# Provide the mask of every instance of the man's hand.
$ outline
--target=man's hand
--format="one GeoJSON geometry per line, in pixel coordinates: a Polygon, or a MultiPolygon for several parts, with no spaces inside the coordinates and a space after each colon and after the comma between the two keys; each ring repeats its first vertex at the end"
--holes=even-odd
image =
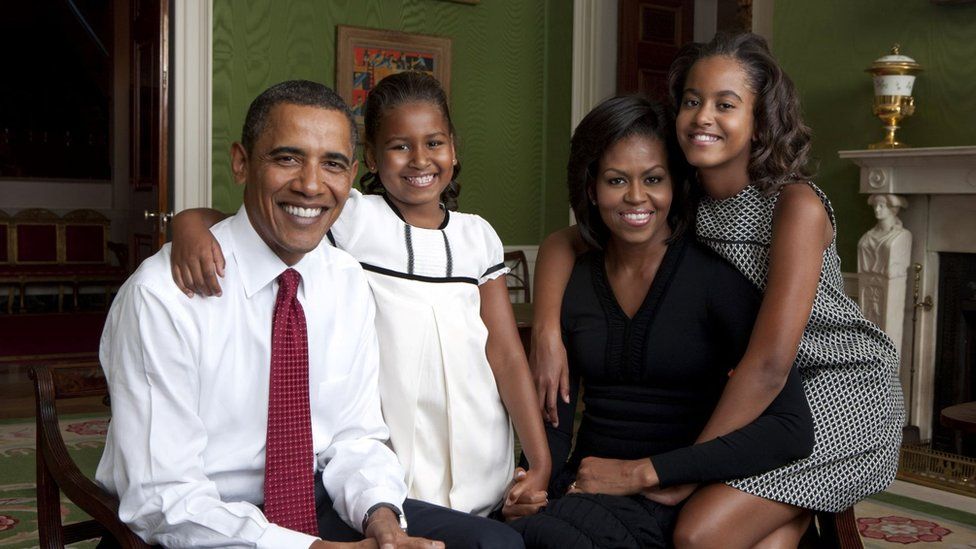
{"type": "Polygon", "coordinates": [[[661,504],[671,506],[677,505],[689,497],[697,488],[697,484],[688,484],[686,485],[673,486],[666,488],[652,488],[643,490],[643,495],[647,498],[661,504]]]}
{"type": "Polygon", "coordinates": [[[630,495],[639,493],[646,489],[657,485],[657,476],[650,459],[622,460],[588,457],[583,459],[577,473],[576,481],[571,484],[569,493],[588,493],[618,495],[630,495]]]}
{"type": "Polygon", "coordinates": [[[512,483],[505,497],[502,512],[503,517],[508,521],[535,514],[548,503],[547,494],[545,490],[545,481],[540,474],[517,467],[515,472],[512,483]]]}
{"type": "Polygon", "coordinates": [[[398,519],[392,510],[384,507],[373,512],[366,523],[365,536],[370,540],[374,540],[380,549],[444,549],[444,543],[417,537],[410,537],[400,528],[398,519]]]}

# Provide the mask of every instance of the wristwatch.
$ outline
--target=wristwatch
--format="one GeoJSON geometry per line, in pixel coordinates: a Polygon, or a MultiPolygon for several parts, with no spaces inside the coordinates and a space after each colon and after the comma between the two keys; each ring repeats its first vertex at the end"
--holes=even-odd
{"type": "Polygon", "coordinates": [[[374,512],[382,508],[386,508],[392,511],[398,518],[400,528],[405,532],[407,532],[408,525],[407,520],[405,515],[398,507],[390,503],[382,502],[374,505],[365,512],[362,523],[362,530],[365,532],[368,520],[374,512]]]}

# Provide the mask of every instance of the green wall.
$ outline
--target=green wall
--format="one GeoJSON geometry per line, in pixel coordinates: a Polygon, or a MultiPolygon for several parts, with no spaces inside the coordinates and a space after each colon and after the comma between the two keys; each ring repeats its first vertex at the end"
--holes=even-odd
{"type": "Polygon", "coordinates": [[[336,25],[341,24],[447,36],[453,38],[451,96],[452,115],[459,136],[459,157],[463,165],[461,210],[480,214],[493,224],[505,244],[536,244],[551,229],[565,224],[564,174],[569,142],[572,23],[571,0],[484,0],[476,6],[433,0],[214,0],[213,59],[213,207],[231,212],[241,205],[241,189],[234,184],[229,167],[229,147],[238,138],[248,104],[263,89],[282,80],[302,78],[334,85],[336,25]]]}
{"type": "Polygon", "coordinates": [[[853,163],[837,158],[838,150],[863,149],[882,138],[881,121],[871,114],[873,91],[869,74],[864,72],[873,60],[887,53],[894,43],[902,44],[901,52],[914,58],[924,67],[915,84],[916,114],[904,121],[898,139],[917,147],[976,145],[976,4],[960,6],[937,6],[926,0],[777,0],[774,9],[773,51],[799,89],[806,120],[814,132],[814,154],[819,163],[817,182],[829,195],[837,213],[839,249],[845,271],[856,271],[856,245],[859,237],[875,223],[863,195],[858,194],[859,170],[853,163]]]}

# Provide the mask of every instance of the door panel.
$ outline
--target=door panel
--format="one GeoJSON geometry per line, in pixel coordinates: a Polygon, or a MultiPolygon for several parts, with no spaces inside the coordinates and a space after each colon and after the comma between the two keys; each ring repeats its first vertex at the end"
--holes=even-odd
{"type": "Polygon", "coordinates": [[[130,45],[130,121],[131,127],[130,170],[130,220],[131,234],[130,249],[134,267],[154,253],[166,241],[166,224],[168,220],[168,124],[169,0],[132,0],[130,7],[131,24],[130,45]]]}
{"type": "Polygon", "coordinates": [[[667,76],[668,69],[679,48],[693,39],[694,13],[694,0],[620,0],[618,12],[618,71],[617,93],[643,92],[659,100],[668,101],[667,76]]]}

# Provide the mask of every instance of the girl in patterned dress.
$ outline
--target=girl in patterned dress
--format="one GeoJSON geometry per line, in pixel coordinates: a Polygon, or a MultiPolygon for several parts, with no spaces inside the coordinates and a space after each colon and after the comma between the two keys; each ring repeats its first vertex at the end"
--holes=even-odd
{"type": "MultiPolygon", "coordinates": [[[[856,304],[845,295],[836,244],[834,213],[825,195],[810,181],[806,166],[810,149],[810,129],[802,123],[797,95],[792,83],[773,58],[764,39],[751,34],[717,36],[711,43],[685,45],[673,63],[669,76],[670,91],[677,109],[676,126],[681,149],[696,172],[692,179],[701,193],[696,224],[697,238],[731,263],[765,294],[748,346],[698,442],[717,438],[754,420],[778,394],[791,368],[798,368],[813,417],[816,441],[812,455],[767,473],[722,484],[668,487],[646,497],[671,504],[684,503],[675,532],[675,545],[699,547],[796,547],[814,511],[840,512],[864,497],[886,488],[895,475],[904,415],[901,389],[897,376],[899,361],[895,346],[879,328],[863,318],[856,304]]],[[[561,294],[572,267],[579,233],[572,227],[546,238],[537,261],[533,361],[543,412],[552,421],[556,396],[567,398],[565,355],[558,329],[561,294]]]]}
{"type": "MultiPolygon", "coordinates": [[[[506,285],[502,243],[490,225],[477,215],[456,212],[460,166],[455,149],[455,134],[444,91],[435,78],[417,71],[388,75],[369,92],[365,112],[364,160],[368,171],[361,180],[365,195],[353,188],[328,236],[332,244],[352,254],[362,264],[376,303],[376,323],[380,352],[379,388],[384,417],[390,428],[390,443],[405,469],[408,497],[484,516],[508,503],[502,513],[508,516],[531,512],[545,503],[551,465],[547,443],[523,348],[518,335],[506,285]],[[514,472],[518,484],[505,496],[514,475],[513,421],[531,468],[514,472]]],[[[202,273],[219,272],[223,257],[206,228],[223,214],[207,210],[178,216],[174,231],[174,277],[184,291],[219,292],[216,275],[206,278],[202,273]]],[[[298,152],[286,161],[300,161],[298,152]]]]}

